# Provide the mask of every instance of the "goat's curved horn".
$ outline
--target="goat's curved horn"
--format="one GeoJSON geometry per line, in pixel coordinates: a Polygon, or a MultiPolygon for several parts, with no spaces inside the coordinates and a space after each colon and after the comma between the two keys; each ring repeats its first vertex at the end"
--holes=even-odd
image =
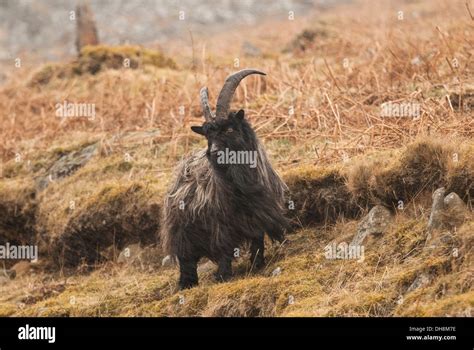
{"type": "Polygon", "coordinates": [[[211,122],[214,117],[209,104],[208,91],[207,87],[203,87],[200,91],[200,100],[203,113],[206,121],[211,122]]]}
{"type": "Polygon", "coordinates": [[[216,107],[216,117],[219,119],[223,119],[227,118],[229,111],[232,98],[237,87],[242,79],[249,75],[254,74],[266,75],[265,73],[254,69],[245,69],[228,76],[218,97],[216,107]]]}

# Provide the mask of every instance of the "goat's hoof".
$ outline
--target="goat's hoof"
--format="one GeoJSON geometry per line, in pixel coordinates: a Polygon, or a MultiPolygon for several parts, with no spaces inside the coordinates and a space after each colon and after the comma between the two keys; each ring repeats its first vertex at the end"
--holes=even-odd
{"type": "Polygon", "coordinates": [[[175,289],[175,292],[184,290],[193,288],[194,287],[198,286],[198,283],[196,282],[182,282],[184,283],[179,283],[175,289]]]}

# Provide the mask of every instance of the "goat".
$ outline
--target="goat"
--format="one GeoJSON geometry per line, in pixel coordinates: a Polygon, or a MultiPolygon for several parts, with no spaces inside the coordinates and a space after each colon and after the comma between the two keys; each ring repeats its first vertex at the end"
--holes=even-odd
{"type": "Polygon", "coordinates": [[[232,276],[231,262],[236,249],[250,242],[251,262],[256,269],[264,267],[264,237],[265,233],[273,240],[281,242],[288,227],[288,222],[284,215],[285,210],[284,199],[287,187],[271,166],[263,146],[245,117],[244,111],[230,112],[230,103],[236,89],[242,79],[251,74],[266,75],[258,70],[246,69],[228,76],[217,100],[216,115],[212,112],[209,104],[208,90],[205,86],[200,92],[200,101],[205,120],[202,126],[192,126],[191,130],[207,138],[207,148],[198,151],[177,165],[176,179],[169,189],[164,202],[163,224],[159,235],[165,252],[178,260],[180,269],[179,289],[190,288],[198,284],[197,264],[201,257],[206,257],[219,265],[216,276],[219,280],[226,281],[232,276]],[[235,162],[236,156],[241,155],[247,162],[235,162]],[[253,153],[256,163],[247,163],[253,153]]]}

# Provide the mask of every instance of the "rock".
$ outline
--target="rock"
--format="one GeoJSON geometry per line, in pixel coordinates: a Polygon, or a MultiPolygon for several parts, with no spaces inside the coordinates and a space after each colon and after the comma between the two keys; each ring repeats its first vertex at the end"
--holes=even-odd
{"type": "Polygon", "coordinates": [[[118,263],[125,263],[130,264],[140,259],[140,254],[141,256],[142,250],[139,244],[132,244],[123,249],[119,255],[118,259],[117,260],[118,263]]]}
{"type": "Polygon", "coordinates": [[[198,274],[202,274],[209,273],[213,272],[215,270],[216,266],[212,261],[207,261],[207,262],[200,264],[197,269],[198,274]]]}
{"type": "Polygon", "coordinates": [[[257,47],[248,41],[244,41],[242,45],[242,53],[246,56],[254,57],[258,57],[262,55],[262,53],[261,49],[257,47]]]}
{"type": "Polygon", "coordinates": [[[412,65],[418,66],[421,65],[422,61],[420,57],[421,56],[417,56],[415,57],[410,61],[412,65]]]}
{"type": "Polygon", "coordinates": [[[463,201],[455,192],[451,192],[451,193],[447,195],[444,199],[444,204],[446,209],[458,209],[463,211],[467,208],[465,203],[463,201]]]}
{"type": "Polygon", "coordinates": [[[279,267],[278,267],[272,271],[272,277],[275,277],[281,275],[282,269],[279,267]]]}
{"type": "Polygon", "coordinates": [[[466,204],[462,200],[456,193],[452,192],[446,196],[444,196],[445,192],[445,188],[438,188],[433,194],[433,201],[432,208],[428,224],[428,230],[456,227],[461,225],[466,218],[468,211],[466,204]]]}
{"type": "Polygon", "coordinates": [[[431,279],[424,273],[417,276],[408,289],[407,292],[408,293],[417,289],[428,285],[431,281],[431,279]]]}
{"type": "Polygon", "coordinates": [[[17,277],[20,277],[25,275],[29,273],[31,270],[32,269],[31,262],[27,261],[21,261],[17,263],[12,267],[13,272],[14,270],[15,272],[17,277]]]}
{"type": "Polygon", "coordinates": [[[174,265],[174,261],[170,255],[165,256],[162,260],[162,267],[170,267],[174,265]]]}
{"type": "Polygon", "coordinates": [[[12,269],[2,269],[0,275],[8,279],[15,279],[16,275],[16,271],[12,269]]]}
{"type": "Polygon", "coordinates": [[[65,177],[69,176],[81,167],[85,165],[96,152],[98,147],[98,143],[96,143],[75,151],[69,152],[68,154],[64,155],[57,160],[51,167],[46,175],[36,179],[36,187],[40,190],[44,190],[48,186],[50,182],[65,177]]]}
{"type": "Polygon", "coordinates": [[[77,35],[76,33],[76,47],[78,55],[84,46],[91,45],[98,45],[99,43],[97,29],[93,13],[88,3],[84,2],[80,2],[76,8],[77,17],[76,24],[77,35]]]}
{"type": "Polygon", "coordinates": [[[444,209],[445,213],[444,218],[444,223],[446,226],[457,227],[461,225],[465,220],[467,216],[468,212],[467,206],[459,196],[454,192],[449,193],[444,199],[444,209]]]}
{"type": "Polygon", "coordinates": [[[392,220],[392,215],[388,209],[380,205],[375,205],[369,212],[359,223],[357,232],[352,241],[350,245],[361,245],[366,237],[369,235],[376,235],[384,233],[392,220]]]}
{"type": "Polygon", "coordinates": [[[433,202],[430,217],[428,223],[428,229],[431,230],[441,228],[443,225],[443,220],[444,200],[445,188],[443,187],[438,189],[434,192],[432,196],[433,202]]]}

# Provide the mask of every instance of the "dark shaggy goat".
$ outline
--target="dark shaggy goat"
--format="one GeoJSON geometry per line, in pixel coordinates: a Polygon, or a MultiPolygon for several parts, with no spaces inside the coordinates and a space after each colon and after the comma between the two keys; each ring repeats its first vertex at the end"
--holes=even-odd
{"type": "Polygon", "coordinates": [[[226,280],[232,275],[231,262],[236,249],[249,241],[251,253],[251,263],[257,268],[264,266],[264,236],[265,232],[273,240],[282,241],[285,228],[289,227],[284,215],[284,193],[287,187],[270,165],[265,151],[252,128],[244,117],[244,111],[229,112],[230,103],[236,88],[242,79],[251,74],[265,74],[256,70],[247,69],[238,72],[228,77],[218,97],[215,116],[209,105],[207,88],[203,88],[200,93],[202,107],[205,120],[204,125],[191,127],[193,131],[207,138],[208,147],[193,154],[178,165],[176,179],[166,195],[164,206],[164,217],[160,236],[165,252],[178,259],[180,268],[179,289],[189,288],[198,284],[197,265],[200,258],[206,257],[218,264],[217,279],[226,280]],[[250,156],[256,156],[256,163],[251,165],[219,160],[226,153],[250,156]]]}

